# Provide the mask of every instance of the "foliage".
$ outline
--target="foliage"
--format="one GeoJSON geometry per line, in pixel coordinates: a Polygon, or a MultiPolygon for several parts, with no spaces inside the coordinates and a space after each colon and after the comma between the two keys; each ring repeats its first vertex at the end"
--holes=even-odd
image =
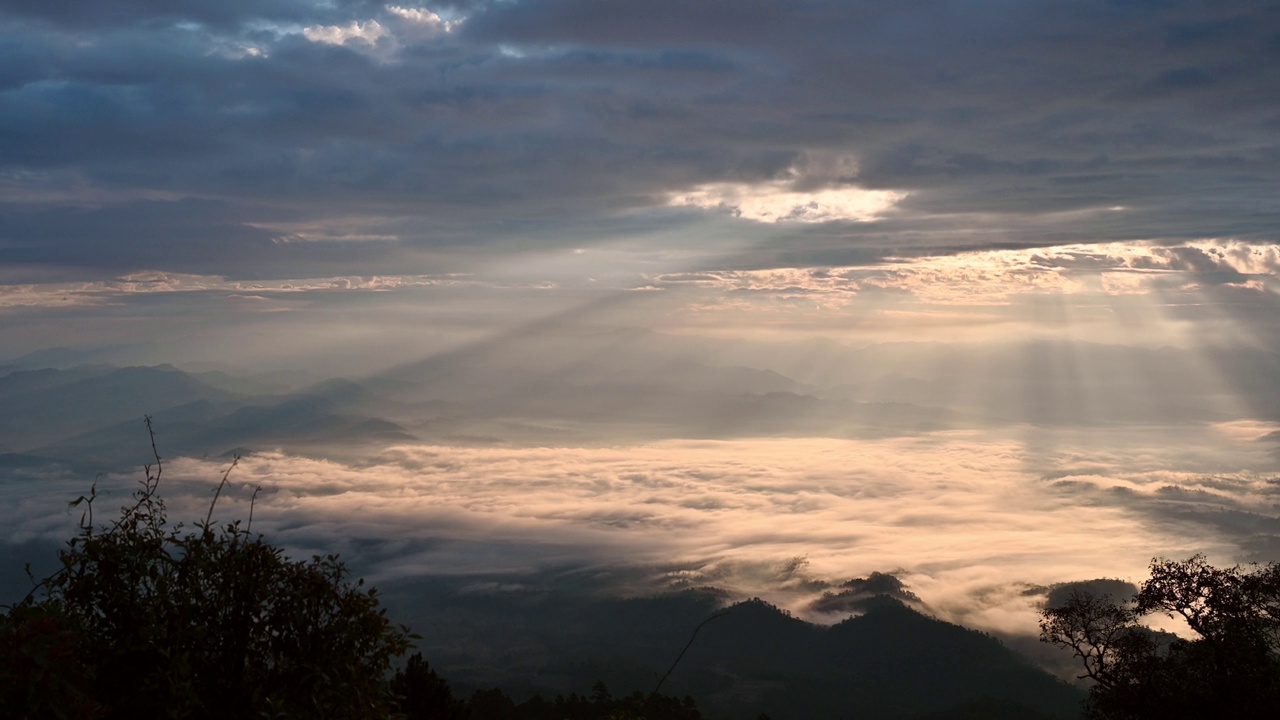
{"type": "Polygon", "coordinates": [[[1123,719],[1231,716],[1268,717],[1280,706],[1280,565],[1221,568],[1210,566],[1201,555],[1183,561],[1153,560],[1150,577],[1132,600],[1126,602],[1107,597],[1074,592],[1063,607],[1045,609],[1041,621],[1041,640],[1071,650],[1082,663],[1085,676],[1094,682],[1086,709],[1092,717],[1123,719]],[[1155,613],[1182,618],[1197,637],[1185,639],[1153,631],[1141,624],[1142,618],[1155,613]]]}
{"type": "Polygon", "coordinates": [[[391,689],[397,699],[398,710],[408,720],[428,719],[433,720],[466,720],[469,716],[467,705],[464,701],[454,697],[448,684],[429,666],[420,653],[414,653],[408,660],[406,666],[398,671],[391,681],[391,689]]]}
{"type": "Polygon", "coordinates": [[[701,715],[692,699],[686,696],[682,699],[655,693],[635,692],[628,696],[615,699],[603,682],[596,682],[589,697],[572,693],[567,697],[560,695],[550,702],[538,694],[520,703],[515,702],[501,690],[496,688],[476,690],[466,702],[455,698],[447,683],[434,672],[419,654],[414,654],[390,682],[397,697],[400,716],[407,720],[701,720],[701,715]]]}
{"type": "Polygon", "coordinates": [[[7,717],[50,718],[92,718],[101,716],[101,707],[90,691],[91,669],[83,654],[79,634],[73,631],[66,617],[59,608],[50,604],[27,604],[13,609],[0,619],[0,715],[7,717]]]}
{"type": "Polygon", "coordinates": [[[390,683],[398,699],[398,709],[404,720],[701,720],[701,715],[692,699],[686,696],[682,699],[656,693],[635,692],[628,696],[615,698],[603,682],[596,682],[589,697],[572,693],[567,697],[560,695],[549,701],[537,694],[521,703],[516,703],[499,688],[476,690],[466,702],[455,698],[447,683],[434,672],[419,654],[414,654],[390,683]]]}
{"type": "MultiPolygon", "coordinates": [[[[558,696],[551,702],[537,695],[518,705],[498,689],[478,690],[468,702],[471,720],[701,720],[702,716],[692,698],[687,696],[682,699],[656,693],[635,692],[625,697],[614,697],[602,682],[596,682],[590,697],[572,693],[568,697],[558,696]]],[[[408,720],[418,720],[410,715],[408,720]]]]}
{"type": "Polygon", "coordinates": [[[59,555],[61,567],[1,618],[0,715],[7,717],[193,718],[301,717],[352,718],[385,717],[394,700],[385,678],[392,659],[408,649],[410,636],[405,628],[393,626],[379,607],[376,591],[348,580],[345,566],[333,554],[296,562],[237,522],[215,527],[211,513],[190,532],[168,522],[163,501],[157,491],[163,468],[157,453],[130,505],[110,527],[93,524],[94,491],[71,504],[85,507],[78,534],[59,555]]]}

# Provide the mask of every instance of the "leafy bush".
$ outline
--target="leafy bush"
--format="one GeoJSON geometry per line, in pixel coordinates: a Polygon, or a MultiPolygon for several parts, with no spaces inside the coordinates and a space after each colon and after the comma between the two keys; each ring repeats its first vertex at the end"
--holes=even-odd
{"type": "Polygon", "coordinates": [[[78,533],[59,554],[61,568],[38,584],[32,595],[0,616],[0,716],[19,718],[178,718],[319,717],[341,719],[386,717],[395,705],[387,678],[392,659],[409,649],[408,629],[390,624],[374,590],[349,580],[345,565],[333,554],[295,562],[238,521],[214,527],[210,513],[189,532],[169,523],[158,489],[162,468],[158,453],[130,504],[110,526],[96,527],[93,521],[94,492],[71,503],[85,507],[78,533]]]}

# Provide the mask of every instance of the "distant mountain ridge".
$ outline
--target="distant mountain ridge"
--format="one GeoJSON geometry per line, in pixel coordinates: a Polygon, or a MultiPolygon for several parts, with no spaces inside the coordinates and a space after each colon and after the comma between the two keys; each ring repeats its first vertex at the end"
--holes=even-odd
{"type": "Polygon", "coordinates": [[[234,378],[219,377],[216,385],[169,365],[145,367],[79,366],[69,369],[18,370],[0,376],[0,399],[9,411],[0,417],[0,454],[10,455],[13,462],[32,464],[40,458],[63,463],[97,464],[99,469],[131,468],[147,458],[148,440],[140,422],[145,415],[153,417],[167,455],[219,455],[233,448],[296,447],[410,440],[414,437],[395,422],[351,410],[353,405],[374,409],[379,403],[377,396],[348,381],[329,381],[305,392],[261,395],[236,391],[234,378]]]}
{"type": "Polygon", "coordinates": [[[622,439],[701,438],[915,432],[937,427],[951,416],[945,409],[890,402],[869,403],[825,396],[821,390],[770,371],[734,365],[719,367],[684,359],[634,358],[623,368],[589,362],[522,370],[514,359],[476,352],[442,356],[366,378],[329,378],[292,391],[279,391],[281,384],[259,379],[242,379],[221,371],[190,373],[169,365],[143,366],[80,365],[69,368],[20,369],[0,374],[0,399],[10,411],[0,419],[0,453],[101,464],[105,470],[130,468],[146,457],[146,438],[137,426],[145,414],[153,417],[168,455],[218,456],[233,448],[279,448],[323,454],[371,445],[412,441],[453,443],[468,437],[520,443],[589,443],[622,439]]]}
{"type": "Polygon", "coordinates": [[[1201,357],[1182,349],[1039,342],[1011,343],[1001,348],[890,343],[858,348],[818,348],[807,364],[778,370],[725,344],[719,353],[696,355],[642,338],[596,337],[568,358],[555,336],[508,338],[440,354],[364,377],[323,379],[258,372],[240,376],[219,370],[192,373],[168,365],[123,367],[66,363],[98,356],[70,351],[35,354],[0,365],[0,452],[133,466],[139,459],[128,428],[145,414],[154,416],[172,454],[219,455],[231,448],[283,448],[322,454],[373,442],[397,442],[576,445],[692,438],[902,436],[956,427],[1007,427],[1019,424],[1094,427],[1099,423],[1218,422],[1234,417],[1222,402],[1225,385],[1234,383],[1259,417],[1272,417],[1280,403],[1273,380],[1280,377],[1280,356],[1256,350],[1205,351],[1201,357]],[[1217,365],[1222,384],[1205,384],[1201,365],[1217,365]],[[58,367],[32,367],[43,359],[58,367]]]}

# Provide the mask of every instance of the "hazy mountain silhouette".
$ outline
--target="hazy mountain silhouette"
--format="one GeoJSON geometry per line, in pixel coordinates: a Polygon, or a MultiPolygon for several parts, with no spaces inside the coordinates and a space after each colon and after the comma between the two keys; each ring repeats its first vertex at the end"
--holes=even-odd
{"type": "MultiPolygon", "coordinates": [[[[518,338],[505,343],[484,344],[394,368],[374,379],[401,383],[397,398],[438,404],[431,410],[448,417],[460,433],[510,437],[516,441],[544,441],[539,433],[556,432],[560,438],[575,441],[627,438],[834,435],[913,432],[945,426],[955,415],[933,404],[853,401],[774,371],[732,364],[709,364],[636,343],[597,344],[577,354],[551,353],[539,342],[518,338]]],[[[411,424],[410,419],[398,417],[396,421],[411,424]]],[[[418,417],[432,416],[423,408],[418,417]]]]}
{"type": "Polygon", "coordinates": [[[82,433],[123,422],[140,420],[145,414],[154,414],[200,400],[213,402],[231,399],[230,394],[202,383],[191,375],[169,366],[57,371],[46,373],[14,373],[1,379],[9,381],[3,399],[9,411],[0,416],[0,437],[6,451],[24,451],[82,433]]]}
{"type": "Polygon", "coordinates": [[[332,378],[285,393],[263,393],[280,385],[253,377],[242,381],[224,372],[187,373],[171,366],[140,367],[80,366],[70,369],[19,370],[0,376],[0,397],[13,411],[0,420],[0,452],[130,467],[147,448],[135,426],[145,414],[154,417],[170,454],[220,455],[233,448],[289,447],[323,454],[378,441],[458,442],[461,437],[516,442],[635,440],[674,437],[837,435],[915,432],[944,425],[951,415],[945,409],[890,402],[860,402],[822,396],[820,389],[797,382],[775,372],[739,366],[721,367],[659,356],[610,362],[542,363],[526,369],[503,354],[471,352],[442,356],[366,379],[332,378]]]}
{"type": "Polygon", "coordinates": [[[824,348],[810,364],[793,368],[803,380],[745,364],[753,360],[725,345],[717,363],[697,361],[688,350],[647,337],[600,338],[507,338],[428,358],[364,378],[331,378],[284,393],[287,378],[250,374],[242,377],[219,371],[188,373],[169,366],[119,368],[88,364],[65,369],[17,370],[0,375],[0,398],[11,411],[0,419],[0,453],[55,454],[64,461],[83,450],[88,460],[111,461],[103,451],[128,440],[119,433],[146,413],[172,421],[159,424],[174,443],[170,452],[220,454],[232,447],[305,447],[324,454],[326,443],[348,445],[377,439],[437,442],[590,443],[676,438],[899,435],[950,427],[1018,424],[1071,425],[1148,422],[1206,422],[1227,419],[1220,399],[1233,387],[1260,408],[1280,406],[1280,396],[1268,389],[1280,375],[1280,355],[1258,351],[1190,353],[1182,349],[1038,342],[992,347],[894,342],[860,348],[824,348]],[[568,353],[559,341],[579,343],[568,353]]]}
{"type": "Polygon", "coordinates": [[[69,369],[46,368],[26,370],[15,370],[0,376],[0,398],[7,399],[11,397],[47,390],[70,384],[79,380],[101,376],[111,372],[117,368],[107,365],[83,365],[69,369]]]}
{"type": "Polygon", "coordinates": [[[372,414],[391,402],[352,381],[330,380],[298,393],[262,396],[236,393],[224,388],[233,384],[225,380],[216,388],[195,375],[169,366],[116,368],[105,366],[83,366],[68,370],[16,371],[0,377],[0,397],[11,411],[0,419],[1,451],[7,451],[6,465],[32,465],[44,460],[107,469],[130,468],[148,452],[146,435],[139,429],[142,416],[151,414],[163,438],[167,455],[220,455],[234,448],[272,448],[336,447],[414,439],[401,425],[372,414]],[[370,415],[352,411],[352,407],[369,410],[370,415]]]}
{"type": "Polygon", "coordinates": [[[55,347],[38,350],[15,357],[0,361],[0,374],[18,370],[28,370],[49,368],[68,369],[78,366],[107,362],[107,357],[114,351],[122,348],[103,348],[99,350],[80,350],[62,347],[55,347]]]}

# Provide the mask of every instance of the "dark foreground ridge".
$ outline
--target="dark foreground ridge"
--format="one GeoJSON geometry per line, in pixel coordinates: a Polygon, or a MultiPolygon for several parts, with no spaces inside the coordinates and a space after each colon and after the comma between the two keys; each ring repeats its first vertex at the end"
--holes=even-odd
{"type": "MultiPolygon", "coordinates": [[[[675,697],[693,696],[704,717],[753,719],[762,713],[776,720],[783,718],[1079,718],[1083,692],[1039,669],[989,635],[931,618],[886,595],[865,599],[858,615],[830,627],[805,622],[758,598],[734,604],[724,617],[706,625],[661,690],[675,697]]],[[[461,694],[497,685],[516,698],[585,695],[597,680],[609,688],[651,689],[688,638],[693,627],[719,609],[723,597],[715,591],[696,590],[656,597],[590,601],[550,592],[541,596],[453,594],[438,586],[417,588],[417,595],[433,602],[428,614],[444,621],[426,626],[420,644],[461,694]]],[[[493,714],[494,720],[526,716],[493,714]]]]}

